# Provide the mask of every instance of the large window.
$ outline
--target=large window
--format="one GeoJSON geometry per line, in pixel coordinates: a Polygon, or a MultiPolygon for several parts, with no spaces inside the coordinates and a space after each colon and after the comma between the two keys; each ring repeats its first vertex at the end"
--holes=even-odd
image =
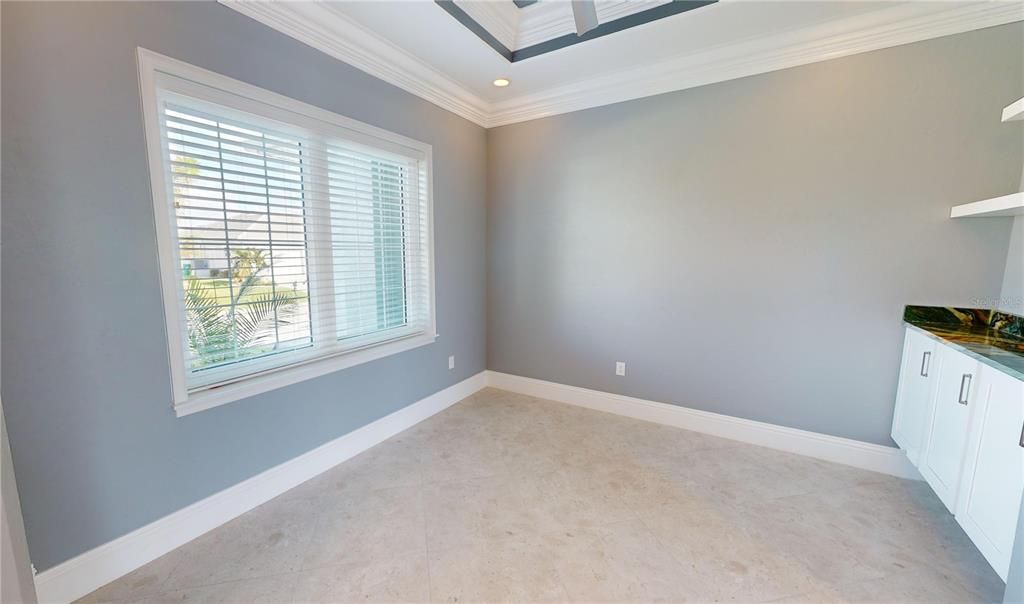
{"type": "Polygon", "coordinates": [[[187,413],[434,340],[430,212],[430,146],[141,50],[140,65],[161,260],[176,408],[187,413]]]}

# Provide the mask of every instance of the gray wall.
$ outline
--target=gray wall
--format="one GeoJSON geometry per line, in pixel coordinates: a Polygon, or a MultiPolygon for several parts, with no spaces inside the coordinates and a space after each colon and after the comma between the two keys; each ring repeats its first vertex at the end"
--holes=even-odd
{"type": "Polygon", "coordinates": [[[1021,171],[1021,129],[999,128],[999,109],[1022,94],[1022,25],[1008,26],[498,129],[486,135],[482,129],[213,3],[85,4],[2,3],[3,135],[2,306],[3,398],[33,560],[40,571],[315,447],[483,369],[486,350],[491,368],[877,442],[887,442],[899,349],[899,312],[905,303],[963,304],[1000,295],[1011,223],[1000,219],[950,222],[948,206],[1003,193],[1021,171]],[[181,419],[172,414],[152,215],[134,60],[139,45],[434,144],[439,343],[181,419]],[[629,377],[613,378],[614,360],[629,362],[629,377]],[[450,352],[459,358],[456,372],[445,369],[450,352]]]}
{"type": "Polygon", "coordinates": [[[0,509],[0,602],[15,604],[36,602],[35,589],[19,498],[9,446],[6,426],[0,404],[0,490],[2,502],[0,509]]]}
{"type": "Polygon", "coordinates": [[[8,435],[0,401],[0,602],[21,603],[36,602],[35,588],[14,471],[8,440],[8,435]]]}
{"type": "Polygon", "coordinates": [[[634,396],[888,445],[902,337],[901,316],[904,304],[968,305],[1000,296],[1011,225],[1005,218],[950,221],[949,206],[1011,192],[1021,178],[1022,130],[1000,124],[1001,108],[1023,95],[1024,24],[1014,24],[499,128],[488,131],[488,367],[494,370],[634,396]],[[626,378],[614,376],[615,360],[628,362],[626,378]]]}
{"type": "Polygon", "coordinates": [[[32,557],[40,571],[291,458],[480,371],[485,368],[485,130],[214,3],[2,3],[3,138],[2,302],[3,398],[32,557]],[[432,144],[434,148],[438,343],[181,419],[173,417],[157,267],[157,255],[134,51],[138,45],[432,144]],[[457,370],[448,372],[446,356],[457,355],[457,370]]]}
{"type": "MultiPolygon", "coordinates": [[[[1012,233],[1007,256],[999,308],[1009,312],[1024,315],[1024,217],[1014,217],[1013,222],[1012,233]]],[[[1024,122],[1017,121],[1006,123],[1004,127],[1024,130],[1024,122]]],[[[1024,165],[1022,165],[1020,181],[1014,191],[1024,191],[1024,165]]]]}
{"type": "Polygon", "coordinates": [[[1012,233],[1008,250],[999,306],[1002,310],[1018,314],[1024,315],[1024,217],[1015,217],[1013,221],[1012,233]]]}

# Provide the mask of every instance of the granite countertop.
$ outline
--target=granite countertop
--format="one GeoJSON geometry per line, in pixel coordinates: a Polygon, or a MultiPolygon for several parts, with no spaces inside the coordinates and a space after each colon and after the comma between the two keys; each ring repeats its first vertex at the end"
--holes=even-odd
{"type": "Polygon", "coordinates": [[[906,306],[903,320],[912,327],[992,367],[1024,381],[1024,318],[1012,314],[982,309],[970,309],[945,307],[906,306]]]}

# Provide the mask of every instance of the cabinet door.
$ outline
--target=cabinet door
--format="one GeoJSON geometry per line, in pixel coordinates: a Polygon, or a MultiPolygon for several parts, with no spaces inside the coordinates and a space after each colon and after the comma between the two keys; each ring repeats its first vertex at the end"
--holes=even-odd
{"type": "Polygon", "coordinates": [[[967,435],[970,410],[977,390],[978,361],[944,345],[939,345],[935,353],[941,357],[941,367],[937,376],[936,391],[927,433],[924,454],[918,467],[924,477],[948,509],[955,513],[958,489],[963,465],[963,457],[967,435]]]}
{"type": "Polygon", "coordinates": [[[892,429],[892,438],[906,453],[909,459],[914,465],[918,465],[934,392],[935,378],[940,368],[939,360],[935,356],[937,341],[908,327],[906,333],[892,429]]]}
{"type": "Polygon", "coordinates": [[[983,365],[979,370],[978,396],[974,399],[966,450],[964,469],[956,518],[968,535],[1005,582],[1007,578],[1024,483],[1024,382],[983,365]]]}

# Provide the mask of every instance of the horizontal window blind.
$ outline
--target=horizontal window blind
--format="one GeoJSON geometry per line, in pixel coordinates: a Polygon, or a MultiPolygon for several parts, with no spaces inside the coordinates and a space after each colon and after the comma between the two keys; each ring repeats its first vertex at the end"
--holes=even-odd
{"type": "Polygon", "coordinates": [[[384,159],[336,144],[329,144],[326,149],[331,223],[332,280],[337,307],[336,322],[337,337],[343,340],[357,338],[379,331],[422,325],[427,321],[429,274],[427,270],[425,204],[421,191],[424,186],[416,162],[384,159]]]}
{"type": "Polygon", "coordinates": [[[274,120],[213,102],[169,92],[160,96],[160,121],[164,152],[164,165],[174,229],[180,324],[188,389],[205,389],[321,357],[339,354],[427,332],[432,326],[428,176],[423,158],[394,152],[394,145],[373,146],[371,137],[340,137],[338,127],[311,128],[309,119],[274,120]]]}

